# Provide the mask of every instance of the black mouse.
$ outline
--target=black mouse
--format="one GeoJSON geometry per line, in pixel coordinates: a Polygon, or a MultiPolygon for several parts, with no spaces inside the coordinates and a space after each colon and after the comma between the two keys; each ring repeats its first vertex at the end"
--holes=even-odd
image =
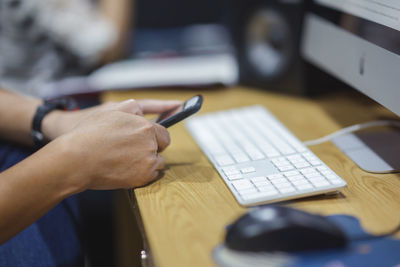
{"type": "Polygon", "coordinates": [[[261,206],[251,210],[237,220],[228,228],[225,241],[226,246],[232,249],[242,251],[252,251],[256,252],[265,251],[283,251],[290,252],[343,247],[347,246],[348,240],[344,232],[336,225],[325,217],[282,206],[261,206]]]}

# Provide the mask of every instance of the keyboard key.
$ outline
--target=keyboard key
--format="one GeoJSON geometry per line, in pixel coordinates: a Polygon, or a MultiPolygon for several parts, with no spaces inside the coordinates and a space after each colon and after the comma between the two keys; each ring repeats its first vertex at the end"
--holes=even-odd
{"type": "Polygon", "coordinates": [[[243,168],[239,171],[241,171],[241,173],[246,174],[251,173],[256,171],[257,170],[253,167],[246,167],[248,168],[243,168]]]}
{"type": "Polygon", "coordinates": [[[277,157],[281,155],[277,150],[263,150],[263,151],[268,158],[270,158],[277,157]]]}
{"type": "Polygon", "coordinates": [[[325,171],[321,171],[321,173],[325,176],[329,175],[333,175],[335,174],[331,171],[327,170],[325,171]]]}
{"type": "Polygon", "coordinates": [[[232,156],[235,160],[236,162],[241,163],[247,162],[251,160],[250,159],[246,154],[242,153],[235,153],[237,154],[233,154],[232,156]]]}
{"type": "Polygon", "coordinates": [[[242,179],[243,177],[243,175],[239,173],[240,174],[235,174],[227,175],[227,176],[230,181],[235,180],[242,179]]]}
{"type": "Polygon", "coordinates": [[[305,179],[300,180],[292,181],[292,185],[293,184],[296,186],[307,184],[309,184],[309,182],[305,179]]]}
{"type": "Polygon", "coordinates": [[[311,165],[309,163],[305,162],[303,163],[295,163],[294,166],[299,169],[302,168],[308,167],[311,165]]]}
{"type": "Polygon", "coordinates": [[[273,187],[272,183],[268,181],[262,181],[264,182],[260,182],[254,183],[257,188],[259,189],[265,187],[273,187]]]}
{"type": "Polygon", "coordinates": [[[333,179],[329,181],[333,184],[342,184],[343,182],[341,179],[337,178],[338,179],[333,179]]]}
{"type": "Polygon", "coordinates": [[[233,181],[232,184],[235,188],[239,191],[243,189],[255,188],[254,187],[254,185],[248,180],[240,180],[236,181],[233,181]]]}
{"type": "Polygon", "coordinates": [[[326,177],[326,178],[330,180],[334,179],[338,179],[339,178],[335,175],[333,174],[329,174],[324,176],[326,177]]]}
{"type": "Polygon", "coordinates": [[[254,183],[264,182],[268,182],[267,178],[263,176],[259,176],[261,177],[257,177],[251,178],[251,181],[254,183]]]}
{"type": "Polygon", "coordinates": [[[296,190],[295,188],[291,186],[292,187],[279,188],[279,191],[283,194],[292,193],[296,191],[296,190]]]}
{"type": "Polygon", "coordinates": [[[309,161],[311,165],[316,166],[320,165],[323,163],[321,161],[317,160],[313,160],[309,161]]]}
{"type": "Polygon", "coordinates": [[[272,191],[276,191],[276,188],[272,185],[265,185],[267,186],[263,186],[257,187],[260,192],[272,191]]]}
{"type": "Polygon", "coordinates": [[[316,187],[319,187],[331,184],[325,180],[317,179],[319,180],[310,180],[310,183],[316,187]],[[316,186],[319,185],[320,185],[321,183],[321,186],[316,186]]]}
{"type": "Polygon", "coordinates": [[[288,181],[287,180],[286,178],[283,178],[279,179],[275,179],[270,182],[275,185],[278,184],[284,183],[288,181]]]}
{"type": "Polygon", "coordinates": [[[284,157],[278,157],[280,158],[276,158],[272,160],[273,163],[280,162],[287,162],[287,159],[284,157]]]}
{"type": "Polygon", "coordinates": [[[301,158],[299,159],[290,160],[291,163],[294,164],[302,163],[306,163],[308,162],[304,159],[301,158]]]}
{"type": "Polygon", "coordinates": [[[259,154],[254,154],[250,155],[251,159],[254,160],[260,160],[265,158],[265,156],[261,153],[259,154]]]}
{"type": "Polygon", "coordinates": [[[307,169],[302,169],[301,172],[303,174],[313,173],[317,173],[317,171],[313,168],[305,168],[307,169]]]}
{"type": "Polygon", "coordinates": [[[283,172],[286,171],[292,170],[295,168],[293,166],[290,165],[286,166],[278,167],[279,170],[283,172]]]}
{"type": "Polygon", "coordinates": [[[260,192],[261,195],[265,197],[269,197],[274,196],[279,194],[280,193],[276,190],[272,190],[268,191],[260,192]]]}
{"type": "Polygon", "coordinates": [[[303,175],[307,178],[317,177],[322,175],[321,174],[317,172],[313,172],[311,173],[307,173],[303,175]]]}
{"type": "Polygon", "coordinates": [[[236,166],[228,166],[230,167],[225,167],[221,168],[223,172],[225,172],[226,174],[227,171],[238,170],[236,166]]]}
{"type": "Polygon", "coordinates": [[[275,184],[273,185],[277,186],[275,187],[279,189],[288,187],[292,187],[291,183],[287,182],[281,182],[283,183],[275,184]]]}
{"type": "Polygon", "coordinates": [[[270,180],[283,178],[284,176],[281,174],[271,174],[273,175],[269,175],[266,177],[270,180]]]}
{"type": "Polygon", "coordinates": [[[248,188],[246,189],[238,190],[239,194],[243,196],[246,195],[254,194],[258,192],[259,191],[255,188],[248,188]]]}
{"type": "Polygon", "coordinates": [[[308,152],[307,153],[303,153],[302,156],[307,159],[310,158],[315,158],[315,157],[312,153],[308,152]]]}
{"type": "Polygon", "coordinates": [[[311,178],[308,178],[308,180],[312,182],[315,181],[326,181],[326,179],[322,176],[318,175],[320,176],[315,176],[311,178]]]}
{"type": "Polygon", "coordinates": [[[319,161],[317,157],[313,156],[308,156],[310,157],[304,157],[309,161],[319,161]]]}
{"type": "Polygon", "coordinates": [[[312,183],[315,187],[319,188],[320,187],[325,187],[330,185],[330,183],[326,181],[323,181],[319,182],[312,183]]]}
{"type": "Polygon", "coordinates": [[[287,177],[292,176],[298,175],[301,174],[297,171],[287,171],[289,172],[284,172],[283,175],[287,177]]]}
{"type": "Polygon", "coordinates": [[[265,157],[259,150],[253,149],[247,149],[246,151],[248,155],[249,155],[252,160],[257,160],[264,159],[265,157]]]}
{"type": "Polygon", "coordinates": [[[289,147],[283,147],[285,148],[280,148],[279,151],[284,155],[294,154],[296,151],[289,147]]]}
{"type": "Polygon", "coordinates": [[[215,159],[217,162],[219,166],[223,166],[230,165],[234,164],[234,162],[232,158],[228,155],[222,155],[224,156],[219,156],[215,157],[215,159]]]}
{"type": "Polygon", "coordinates": [[[276,167],[289,166],[292,164],[288,161],[275,161],[274,163],[274,160],[272,160],[273,163],[276,167]]]}
{"type": "Polygon", "coordinates": [[[287,178],[289,181],[304,180],[305,180],[304,176],[302,175],[298,175],[294,176],[290,176],[287,178]]]}
{"type": "Polygon", "coordinates": [[[230,169],[224,170],[223,168],[223,171],[227,176],[236,174],[240,174],[240,171],[235,168],[236,169],[230,169]]]}
{"type": "Polygon", "coordinates": [[[214,142],[210,142],[204,145],[207,147],[211,154],[216,155],[221,154],[225,154],[226,152],[224,148],[219,144],[214,142]]]}
{"type": "Polygon", "coordinates": [[[295,146],[296,150],[301,153],[302,152],[308,151],[306,150],[308,149],[303,146],[295,146]]]}
{"type": "Polygon", "coordinates": [[[320,166],[316,168],[317,170],[321,172],[330,170],[325,166],[320,166]]]}
{"type": "Polygon", "coordinates": [[[290,155],[292,156],[288,156],[287,159],[291,161],[304,160],[302,156],[300,155],[290,155]]]}

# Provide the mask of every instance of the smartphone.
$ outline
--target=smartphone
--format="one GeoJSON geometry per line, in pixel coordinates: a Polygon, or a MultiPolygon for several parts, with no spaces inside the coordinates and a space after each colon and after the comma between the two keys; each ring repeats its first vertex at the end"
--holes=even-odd
{"type": "Polygon", "coordinates": [[[177,123],[199,111],[202,105],[203,99],[202,95],[197,95],[189,99],[180,106],[171,110],[165,112],[161,114],[157,120],[157,123],[167,128],[177,123]]]}

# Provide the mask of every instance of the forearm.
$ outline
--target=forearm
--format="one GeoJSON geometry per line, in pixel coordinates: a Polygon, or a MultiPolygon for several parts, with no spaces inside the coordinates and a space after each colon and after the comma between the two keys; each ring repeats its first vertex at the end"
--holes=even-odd
{"type": "Polygon", "coordinates": [[[27,144],[32,144],[30,136],[31,127],[32,119],[37,107],[42,103],[40,99],[24,96],[13,93],[0,89],[0,138],[3,139],[17,142],[27,144]]]}
{"type": "Polygon", "coordinates": [[[42,216],[63,199],[73,194],[83,190],[81,186],[71,170],[70,166],[67,166],[68,162],[65,158],[71,156],[66,153],[67,149],[63,149],[58,144],[56,152],[53,142],[30,157],[0,174],[0,244],[6,241],[42,216]]]}

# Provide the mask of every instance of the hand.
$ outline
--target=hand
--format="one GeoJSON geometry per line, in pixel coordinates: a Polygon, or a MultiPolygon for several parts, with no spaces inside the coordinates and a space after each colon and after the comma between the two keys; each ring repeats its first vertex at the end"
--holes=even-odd
{"type": "MultiPolygon", "coordinates": [[[[126,111],[135,111],[138,104],[134,101],[117,104],[112,104],[112,110],[108,107],[95,110],[82,119],[72,130],[58,138],[44,147],[42,153],[53,151],[61,151],[64,159],[60,163],[60,168],[66,172],[66,176],[73,180],[75,184],[79,184],[81,190],[92,189],[111,189],[136,187],[144,185],[155,179],[164,167],[164,160],[157,152],[163,151],[170,143],[169,134],[165,128],[147,120],[141,116],[130,114],[126,111]]],[[[142,111],[148,111],[144,107],[142,111]]]]}
{"type": "Polygon", "coordinates": [[[111,111],[116,109],[120,109],[119,105],[123,103],[132,103],[128,105],[122,105],[122,111],[133,114],[143,116],[143,114],[157,113],[162,113],[183,104],[183,101],[171,100],[154,100],[150,99],[138,100],[136,101],[131,99],[120,103],[112,102],[108,102],[98,106],[78,111],[64,111],[56,110],[48,114],[44,119],[42,125],[42,130],[45,136],[50,140],[52,140],[62,135],[71,131],[78,123],[92,114],[98,112],[107,111],[111,111]]]}

